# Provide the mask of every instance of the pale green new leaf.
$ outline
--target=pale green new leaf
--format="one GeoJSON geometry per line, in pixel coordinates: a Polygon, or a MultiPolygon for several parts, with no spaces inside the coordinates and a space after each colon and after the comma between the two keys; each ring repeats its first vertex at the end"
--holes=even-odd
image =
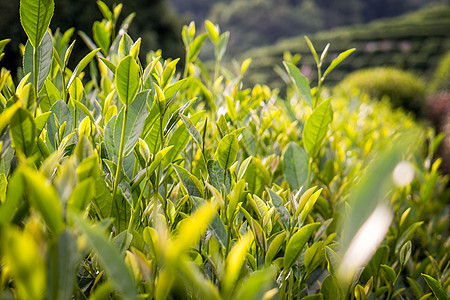
{"type": "Polygon", "coordinates": [[[217,159],[222,169],[229,169],[235,161],[239,150],[238,140],[235,134],[230,133],[222,138],[222,139],[219,143],[217,151],[217,159]]]}
{"type": "Polygon", "coordinates": [[[305,124],[303,132],[303,140],[305,149],[311,159],[316,157],[325,138],[327,134],[329,125],[333,119],[333,112],[330,103],[330,98],[319,105],[308,118],[305,124]]]}
{"type": "Polygon", "coordinates": [[[352,53],[357,49],[353,48],[340,53],[339,55],[336,59],[335,58],[327,69],[322,77],[322,80],[324,80],[327,75],[335,68],[352,53]]]}
{"type": "Polygon", "coordinates": [[[49,26],[54,10],[54,0],[20,0],[20,17],[23,28],[28,37],[31,44],[36,49],[40,44],[49,26]]]}
{"type": "Polygon", "coordinates": [[[100,46],[101,50],[102,50],[103,54],[107,54],[111,43],[109,33],[106,28],[104,24],[98,21],[95,21],[92,28],[94,41],[95,41],[98,46],[100,46]]]}
{"type": "Polygon", "coordinates": [[[252,300],[263,299],[264,293],[271,288],[277,274],[277,269],[274,265],[268,267],[261,270],[251,273],[248,279],[239,286],[236,292],[236,300],[252,300]]]}
{"type": "Polygon", "coordinates": [[[265,266],[268,267],[272,262],[276,255],[280,250],[285,241],[286,237],[286,231],[283,231],[274,238],[270,244],[266,253],[265,260],[265,266]]]}
{"type": "Polygon", "coordinates": [[[193,62],[197,57],[201,47],[207,35],[207,33],[203,33],[205,34],[200,35],[194,39],[194,41],[189,45],[188,56],[188,60],[189,62],[193,62]]]}
{"type": "Polygon", "coordinates": [[[139,86],[140,82],[139,77],[139,67],[132,56],[130,55],[122,59],[116,69],[115,80],[116,87],[119,98],[124,105],[129,105],[134,99],[138,91],[139,86]]]}
{"type": "Polygon", "coordinates": [[[39,172],[24,165],[22,165],[18,171],[22,175],[23,181],[26,187],[26,191],[30,194],[30,202],[41,215],[49,228],[56,234],[58,234],[63,231],[65,226],[63,221],[62,208],[56,191],[53,186],[48,184],[46,178],[39,172]]]}
{"type": "Polygon", "coordinates": [[[89,63],[97,53],[99,50],[100,52],[100,48],[98,48],[93,50],[84,57],[78,64],[73,72],[71,77],[68,82],[66,88],[66,90],[68,90],[75,79],[84,69],[89,63]]]}
{"type": "Polygon", "coordinates": [[[295,262],[301,253],[302,250],[310,238],[312,234],[321,224],[317,222],[317,223],[308,224],[300,228],[290,239],[286,247],[284,258],[284,268],[289,269],[295,262]]]}
{"type": "Polygon", "coordinates": [[[11,119],[10,128],[10,133],[15,149],[23,153],[27,156],[29,156],[33,154],[35,143],[36,133],[36,129],[34,120],[31,114],[26,110],[20,107],[11,119]]]}

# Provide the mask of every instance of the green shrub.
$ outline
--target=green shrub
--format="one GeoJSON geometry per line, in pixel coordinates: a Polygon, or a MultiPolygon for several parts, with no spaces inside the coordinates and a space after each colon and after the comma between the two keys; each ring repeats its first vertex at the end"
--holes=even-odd
{"type": "Polygon", "coordinates": [[[437,93],[443,91],[450,91],[450,52],[448,52],[441,58],[436,68],[436,70],[430,83],[430,89],[431,93],[437,93]]]}
{"type": "Polygon", "coordinates": [[[355,89],[367,94],[371,97],[379,100],[385,97],[388,97],[393,107],[403,107],[405,110],[414,112],[417,115],[421,115],[424,104],[425,96],[425,84],[420,78],[409,72],[389,67],[379,67],[356,71],[346,76],[336,88],[339,92],[355,89]]]}
{"type": "MultiPolygon", "coordinates": [[[[7,70],[0,71],[0,299],[275,299],[355,299],[427,298],[433,293],[442,299],[449,290],[448,253],[448,218],[446,186],[448,179],[438,172],[439,161],[430,163],[437,144],[432,133],[399,110],[392,111],[384,102],[371,101],[367,95],[352,94],[350,98],[331,96],[322,91],[323,81],[354,49],[341,53],[325,71],[321,68],[325,54],[319,56],[310,43],[320,75],[315,89],[292,62],[284,62],[286,78],[292,83],[291,98],[282,99],[265,85],[244,88],[242,82],[251,61],[246,60],[235,70],[226,70],[220,64],[229,36],[209,21],[205,23],[207,33],[198,35],[194,24],[183,27],[182,36],[186,49],[185,65],[150,52],[147,63],[139,58],[141,39],[133,40],[124,29],[117,31],[106,25],[116,22],[117,18],[102,1],[98,1],[106,19],[95,23],[93,40],[85,39],[93,49],[71,72],[66,63],[72,59],[70,41],[47,31],[54,5],[53,0],[21,0],[22,25],[29,39],[24,51],[24,73],[16,84],[7,70]],[[198,54],[204,42],[212,42],[216,59],[210,68],[199,60],[198,54]]],[[[4,49],[7,39],[0,42],[0,59],[4,49]]]]}

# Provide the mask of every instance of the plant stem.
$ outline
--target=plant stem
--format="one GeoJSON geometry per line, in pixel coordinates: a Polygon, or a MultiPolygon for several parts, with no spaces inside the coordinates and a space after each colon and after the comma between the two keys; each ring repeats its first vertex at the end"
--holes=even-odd
{"type": "MultiPolygon", "coordinates": [[[[160,181],[162,169],[162,163],[160,163],[158,167],[157,174],[155,181],[154,187],[153,204],[153,225],[156,226],[156,218],[157,214],[158,198],[160,181]]],[[[159,149],[162,150],[164,147],[164,133],[163,124],[164,114],[163,114],[161,115],[160,116],[160,145],[159,149]]],[[[164,211],[166,211],[166,207],[164,207],[164,211]]]]}
{"type": "Polygon", "coordinates": [[[114,204],[116,206],[117,212],[118,210],[118,206],[116,200],[117,190],[121,175],[121,171],[123,162],[123,156],[124,144],[126,129],[126,124],[128,113],[128,105],[125,105],[124,115],[122,128],[120,146],[118,161],[116,171],[115,180],[113,188],[112,204],[111,209],[111,216],[112,216],[114,204]]]}
{"type": "MultiPolygon", "coordinates": [[[[37,100],[39,90],[38,89],[38,49],[33,47],[33,84],[35,88],[35,92],[36,98],[37,100]]],[[[37,106],[36,104],[36,106],[34,109],[34,114],[36,117],[37,106]]]]}
{"type": "Polygon", "coordinates": [[[313,160],[314,159],[310,158],[309,157],[308,168],[307,183],[306,188],[305,190],[309,189],[311,181],[312,166],[313,160]]]}

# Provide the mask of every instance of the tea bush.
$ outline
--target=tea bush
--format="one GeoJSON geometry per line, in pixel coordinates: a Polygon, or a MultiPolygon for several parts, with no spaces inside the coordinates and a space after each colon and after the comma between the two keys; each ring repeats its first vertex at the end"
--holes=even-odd
{"type": "Polygon", "coordinates": [[[450,91],[450,52],[449,52],[443,56],[440,60],[436,68],[436,70],[430,83],[430,89],[432,93],[435,93],[445,91],[450,91]]]}
{"type": "Polygon", "coordinates": [[[413,74],[402,70],[389,67],[379,67],[356,71],[346,76],[337,87],[337,89],[348,90],[353,89],[357,89],[364,93],[366,93],[373,98],[380,99],[386,96],[394,107],[403,107],[405,110],[414,112],[417,115],[421,115],[424,107],[425,97],[426,92],[425,87],[425,82],[413,74]]]}
{"type": "MultiPolygon", "coordinates": [[[[227,69],[220,63],[227,46],[228,34],[209,22],[205,23],[206,34],[198,34],[194,22],[183,28],[182,39],[186,47],[185,66],[178,66],[179,60],[163,60],[160,53],[149,53],[147,63],[139,59],[141,39],[133,40],[126,32],[126,25],[113,34],[109,25],[118,18],[102,1],[97,2],[105,19],[94,24],[94,39],[84,39],[93,50],[81,60],[73,70],[66,68],[75,42],[48,31],[54,4],[52,0],[22,0],[20,7],[22,25],[29,39],[24,48],[23,75],[17,84],[6,69],[0,72],[0,128],[1,132],[0,181],[0,298],[5,299],[301,299],[378,299],[435,297],[446,300],[449,290],[448,179],[438,172],[440,161],[431,160],[441,138],[399,111],[392,111],[384,102],[372,102],[366,95],[352,94],[347,98],[329,96],[323,85],[327,75],[355,50],[342,52],[325,71],[321,69],[326,50],[319,56],[311,43],[307,42],[316,60],[319,77],[314,89],[293,62],[285,61],[283,75],[290,80],[290,97],[284,100],[263,84],[244,89],[242,82],[250,63],[248,59],[234,69],[227,69]],[[216,62],[211,70],[197,58],[206,37],[213,43],[216,62]]],[[[0,41],[0,54],[8,40],[0,41]]]]}

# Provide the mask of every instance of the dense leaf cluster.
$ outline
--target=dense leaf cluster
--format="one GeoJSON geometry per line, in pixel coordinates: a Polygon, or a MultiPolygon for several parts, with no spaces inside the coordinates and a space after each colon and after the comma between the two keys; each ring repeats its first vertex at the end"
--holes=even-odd
{"type": "MultiPolygon", "coordinates": [[[[441,137],[415,123],[411,118],[381,102],[372,102],[366,95],[352,94],[347,98],[329,97],[323,85],[327,76],[355,50],[343,51],[327,68],[323,66],[329,45],[319,55],[310,41],[305,39],[314,58],[319,76],[315,88],[301,73],[293,60],[285,60],[282,74],[289,82],[288,97],[283,99],[263,84],[244,89],[242,81],[251,62],[247,59],[234,70],[226,70],[220,63],[227,46],[229,34],[210,22],[205,23],[206,34],[198,34],[194,22],[182,29],[182,39],[186,49],[184,71],[179,69],[179,59],[163,59],[158,52],[149,54],[145,63],[140,59],[141,39],[133,40],[126,30],[130,21],[118,22],[121,6],[109,7],[102,1],[97,3],[105,19],[95,23],[92,39],[86,35],[83,40],[92,50],[70,69],[74,45],[69,34],[47,31],[54,5],[53,0],[20,0],[21,23],[29,39],[24,51],[23,71],[17,84],[5,68],[0,75],[0,298],[5,299],[309,299],[378,299],[434,297],[447,300],[450,280],[447,191],[448,178],[438,172],[440,161],[431,161],[441,137]],[[207,37],[214,47],[215,65],[210,70],[199,60],[198,54],[207,37]]],[[[8,40],[0,42],[0,60],[8,40]]]]}

